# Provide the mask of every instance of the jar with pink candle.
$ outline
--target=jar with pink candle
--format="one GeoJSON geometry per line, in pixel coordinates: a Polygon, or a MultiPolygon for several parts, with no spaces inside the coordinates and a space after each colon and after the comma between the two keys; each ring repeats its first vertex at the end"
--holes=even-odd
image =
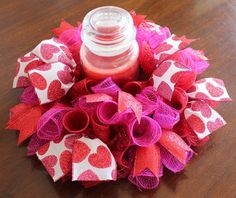
{"type": "Polygon", "coordinates": [[[112,6],[107,6],[103,7],[97,8],[88,13],[85,17],[82,24],[82,34],[81,34],[83,42],[80,53],[83,71],[84,75],[88,77],[93,79],[100,80],[104,79],[110,76],[116,82],[120,84],[136,79],[138,74],[138,60],[139,50],[138,45],[135,39],[136,34],[136,30],[131,16],[127,11],[121,8],[112,6]]]}

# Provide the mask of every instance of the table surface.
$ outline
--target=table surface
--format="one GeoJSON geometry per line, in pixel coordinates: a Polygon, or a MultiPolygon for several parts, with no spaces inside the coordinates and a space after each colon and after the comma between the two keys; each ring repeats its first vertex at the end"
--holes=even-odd
{"type": "Polygon", "coordinates": [[[50,30],[58,25],[62,17],[73,24],[82,19],[88,11],[96,7],[107,5],[114,5],[122,7],[128,10],[134,9],[138,13],[146,15],[160,25],[170,27],[171,31],[178,35],[184,34],[191,38],[202,38],[192,45],[195,49],[204,49],[212,65],[203,75],[224,79],[225,83],[232,98],[236,100],[236,53],[236,1],[232,0],[140,0],[116,0],[112,1],[102,0],[95,0],[91,1],[83,0],[19,0],[15,1],[1,0],[0,5],[0,75],[0,124],[1,128],[0,137],[0,197],[109,197],[204,197],[236,197],[236,131],[236,102],[219,105],[218,112],[224,117],[228,124],[210,136],[210,141],[203,147],[195,151],[199,154],[194,157],[183,172],[175,174],[165,170],[158,189],[141,193],[131,184],[125,180],[118,182],[105,183],[91,189],[84,189],[75,183],[68,182],[63,185],[59,182],[54,184],[39,161],[35,158],[26,157],[26,145],[16,147],[17,133],[13,131],[8,131],[3,128],[8,119],[8,109],[18,103],[18,97],[21,91],[11,89],[17,58],[29,51],[42,40],[52,36],[50,30]]]}

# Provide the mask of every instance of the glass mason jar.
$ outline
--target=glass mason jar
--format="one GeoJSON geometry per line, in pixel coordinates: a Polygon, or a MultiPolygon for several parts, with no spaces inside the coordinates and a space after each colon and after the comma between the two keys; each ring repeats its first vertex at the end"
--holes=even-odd
{"type": "Polygon", "coordinates": [[[89,12],[85,17],[82,24],[82,31],[81,35],[83,43],[81,47],[80,53],[83,71],[86,76],[93,79],[100,80],[104,79],[107,77],[111,76],[114,81],[120,84],[133,80],[137,77],[138,71],[138,60],[139,50],[138,45],[135,39],[136,32],[131,15],[125,10],[121,8],[112,6],[106,6],[97,8],[89,12]]]}

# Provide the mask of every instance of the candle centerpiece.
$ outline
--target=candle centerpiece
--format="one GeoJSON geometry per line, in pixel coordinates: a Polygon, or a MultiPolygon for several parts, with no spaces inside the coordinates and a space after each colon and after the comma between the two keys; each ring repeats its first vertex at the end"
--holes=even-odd
{"type": "Polygon", "coordinates": [[[138,61],[139,49],[136,39],[135,41],[136,32],[131,15],[125,10],[117,7],[111,6],[107,6],[103,7],[97,8],[88,13],[85,17],[82,24],[82,29],[81,36],[83,43],[81,47],[80,53],[83,71],[86,76],[98,80],[102,80],[108,77],[112,77],[112,80],[120,84],[124,84],[126,82],[134,80],[137,78],[138,70],[138,61]]]}
{"type": "Polygon", "coordinates": [[[79,181],[85,187],[91,187],[105,181],[126,178],[140,190],[157,188],[159,181],[163,174],[163,166],[175,173],[183,170],[195,153],[193,148],[204,145],[209,139],[209,135],[227,123],[215,110],[219,102],[231,101],[223,81],[216,78],[208,78],[198,79],[198,75],[205,71],[209,65],[208,61],[203,52],[189,47],[192,40],[184,36],[179,37],[171,33],[169,28],[160,26],[133,11],[129,12],[117,7],[107,6],[92,10],[85,16],[84,20],[75,27],[63,20],[58,28],[53,29],[54,36],[50,39],[44,40],[28,53],[17,59],[17,66],[16,73],[13,83],[13,88],[25,88],[20,97],[20,103],[10,109],[10,118],[6,129],[19,130],[18,146],[26,140],[30,139],[27,149],[27,156],[36,155],[54,181],[70,179],[75,182],[79,181]],[[141,76],[137,76],[140,70],[141,76]]]}

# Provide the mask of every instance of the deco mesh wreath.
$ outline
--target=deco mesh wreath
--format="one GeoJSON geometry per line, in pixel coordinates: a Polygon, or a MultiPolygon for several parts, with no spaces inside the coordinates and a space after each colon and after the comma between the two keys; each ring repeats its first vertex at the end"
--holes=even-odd
{"type": "Polygon", "coordinates": [[[139,59],[142,75],[146,77],[147,81],[131,81],[120,87],[109,78],[101,82],[97,82],[91,79],[83,78],[81,74],[80,49],[82,42],[80,35],[81,22],[76,28],[63,20],[58,28],[53,30],[54,37],[39,44],[30,52],[17,60],[17,67],[13,87],[18,88],[23,87],[24,91],[20,97],[20,103],[10,110],[10,119],[7,125],[7,129],[19,130],[18,146],[28,138],[29,140],[27,156],[36,155],[55,182],[60,179],[64,180],[69,178],[73,181],[81,181],[83,186],[90,187],[104,181],[115,180],[126,178],[140,189],[152,189],[158,186],[160,178],[163,174],[163,166],[175,173],[184,169],[187,163],[195,153],[192,147],[201,146],[207,142],[211,133],[224,125],[226,121],[214,110],[220,101],[230,101],[227,91],[222,80],[214,78],[207,78],[196,80],[198,74],[202,73],[209,65],[208,61],[203,52],[187,47],[194,40],[189,40],[185,36],[179,37],[171,33],[167,27],[162,27],[131,11],[137,34],[136,38],[140,49],[139,59]]]}

